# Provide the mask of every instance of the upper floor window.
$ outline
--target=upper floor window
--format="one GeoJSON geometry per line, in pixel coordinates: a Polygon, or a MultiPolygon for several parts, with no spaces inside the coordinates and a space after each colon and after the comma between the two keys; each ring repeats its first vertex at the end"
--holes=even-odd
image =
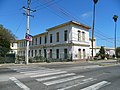
{"type": "Polygon", "coordinates": [[[85,41],[85,32],[82,32],[82,40],[85,41]]]}
{"type": "Polygon", "coordinates": [[[59,32],[57,32],[56,35],[56,42],[59,42],[59,32]]]}
{"type": "Polygon", "coordinates": [[[67,36],[68,38],[67,34],[67,30],[65,30],[64,33],[64,41],[67,41],[67,36]]]}
{"type": "Polygon", "coordinates": [[[39,42],[41,45],[41,40],[42,38],[40,36],[40,42],[39,42]]]}
{"type": "Polygon", "coordinates": [[[47,42],[47,36],[45,36],[45,45],[47,42]]]}
{"type": "Polygon", "coordinates": [[[32,45],[34,45],[34,37],[32,40],[32,45]]]}
{"type": "Polygon", "coordinates": [[[35,45],[37,45],[37,38],[35,38],[35,45]]]}
{"type": "Polygon", "coordinates": [[[78,41],[82,40],[81,39],[81,33],[82,32],[78,31],[78,41]]]}
{"type": "Polygon", "coordinates": [[[50,34],[50,43],[52,43],[52,34],[50,34]]]}

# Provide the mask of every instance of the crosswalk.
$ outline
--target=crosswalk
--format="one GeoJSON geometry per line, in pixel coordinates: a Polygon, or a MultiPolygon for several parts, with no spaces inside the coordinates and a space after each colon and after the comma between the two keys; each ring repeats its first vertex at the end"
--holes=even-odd
{"type": "MultiPolygon", "coordinates": [[[[32,67],[26,66],[22,67],[12,66],[13,67],[9,67],[9,68],[18,72],[22,74],[23,75],[27,76],[31,78],[34,78],[36,81],[41,83],[45,85],[49,88],[56,88],[53,90],[69,90],[71,88],[76,87],[81,85],[86,84],[90,82],[96,81],[98,79],[92,78],[87,78],[83,75],[78,75],[75,73],[71,73],[63,70],[53,69],[48,68],[44,67],[32,67]]],[[[110,82],[105,81],[101,84],[100,82],[101,87],[107,85],[109,84],[106,84],[110,82]]],[[[86,88],[89,88],[89,87],[87,87],[80,90],[90,90],[86,88]]],[[[91,90],[97,90],[99,89],[89,89],[91,90]]],[[[91,88],[94,86],[96,85],[94,85],[90,87],[91,88]]],[[[15,78],[11,78],[9,79],[13,79],[15,78]]],[[[96,86],[98,85],[97,83],[96,86]]],[[[48,89],[51,90],[53,89],[48,89]]]]}

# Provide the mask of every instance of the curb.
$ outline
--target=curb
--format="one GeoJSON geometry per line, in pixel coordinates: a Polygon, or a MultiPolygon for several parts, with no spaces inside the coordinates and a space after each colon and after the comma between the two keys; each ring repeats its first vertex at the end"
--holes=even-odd
{"type": "Polygon", "coordinates": [[[110,66],[115,66],[120,65],[120,64],[99,64],[99,66],[109,67],[110,66]]]}

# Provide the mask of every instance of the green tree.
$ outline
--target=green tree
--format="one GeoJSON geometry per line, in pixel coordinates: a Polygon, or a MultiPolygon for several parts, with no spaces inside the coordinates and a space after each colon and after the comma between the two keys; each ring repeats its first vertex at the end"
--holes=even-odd
{"type": "Polygon", "coordinates": [[[117,47],[116,50],[116,57],[119,58],[120,58],[120,47],[117,47]]]}
{"type": "Polygon", "coordinates": [[[12,32],[4,27],[2,26],[4,25],[0,25],[0,56],[4,56],[3,57],[5,56],[8,51],[9,53],[10,47],[10,43],[14,42],[15,38],[15,35],[12,34],[12,32]]]}
{"type": "Polygon", "coordinates": [[[99,51],[99,56],[100,54],[102,60],[103,59],[105,58],[105,50],[103,46],[102,45],[99,51]]]}

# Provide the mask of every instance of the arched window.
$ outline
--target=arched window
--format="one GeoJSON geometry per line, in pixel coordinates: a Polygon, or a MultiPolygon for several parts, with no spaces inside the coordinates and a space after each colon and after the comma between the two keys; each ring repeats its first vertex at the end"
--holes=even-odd
{"type": "Polygon", "coordinates": [[[85,41],[85,32],[82,32],[82,41],[85,41]]]}
{"type": "Polygon", "coordinates": [[[81,49],[78,49],[78,58],[81,59],[81,49]]]}
{"type": "Polygon", "coordinates": [[[83,49],[83,59],[85,59],[86,55],[85,49],[83,49]]]}
{"type": "Polygon", "coordinates": [[[81,33],[82,32],[78,31],[78,41],[81,41],[81,33]]]}

